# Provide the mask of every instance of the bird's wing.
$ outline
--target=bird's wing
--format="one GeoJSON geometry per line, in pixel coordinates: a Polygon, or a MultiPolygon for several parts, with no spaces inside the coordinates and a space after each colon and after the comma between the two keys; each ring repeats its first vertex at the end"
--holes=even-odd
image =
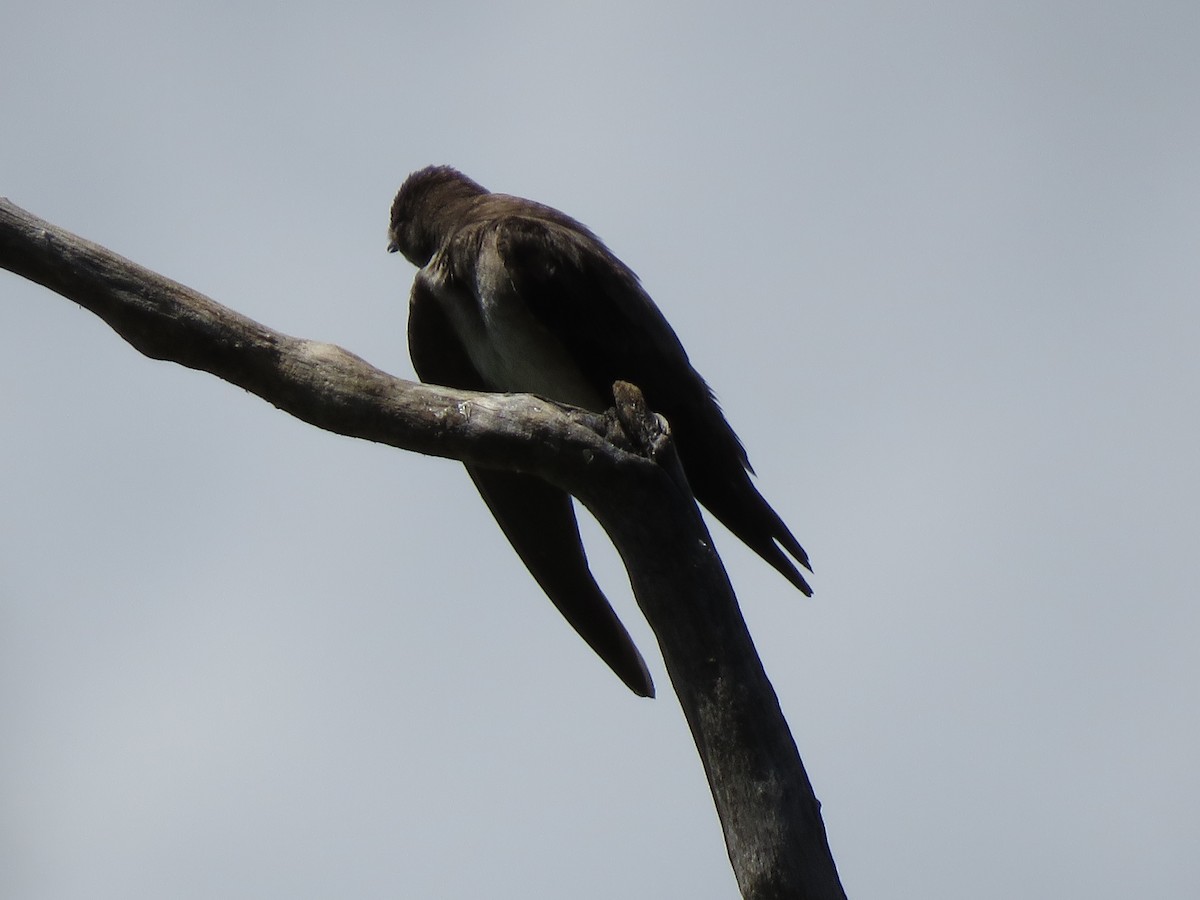
{"type": "MultiPolygon", "coordinates": [[[[567,621],[630,689],[640,696],[654,697],[653,683],[643,658],[592,576],[583,549],[570,496],[536,477],[467,465],[468,471],[496,520],[531,574],[567,621]]],[[[410,354],[416,372],[423,381],[470,390],[488,390],[430,290],[418,276],[410,300],[408,335],[410,354]]]]}
{"type": "Polygon", "coordinates": [[[640,386],[651,408],[665,416],[672,427],[679,455],[695,497],[729,529],[807,595],[812,590],[784,550],[799,564],[809,569],[808,557],[795,537],[754,486],[746,453],[703,378],[695,371],[675,333],[633,274],[587,229],[564,216],[546,210],[545,214],[509,215],[493,220],[494,242],[470,236],[478,248],[495,247],[496,259],[480,262],[501,268],[504,277],[492,273],[487,282],[496,290],[510,291],[563,346],[592,386],[602,397],[612,397],[612,383],[620,378],[640,386]]]}

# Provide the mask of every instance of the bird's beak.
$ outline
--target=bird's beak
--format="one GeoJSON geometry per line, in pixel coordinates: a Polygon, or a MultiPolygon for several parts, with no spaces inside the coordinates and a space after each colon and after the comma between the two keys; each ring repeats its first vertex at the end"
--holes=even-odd
{"type": "Polygon", "coordinates": [[[396,253],[399,249],[399,245],[394,241],[390,241],[387,247],[387,252],[392,253],[396,253]]]}

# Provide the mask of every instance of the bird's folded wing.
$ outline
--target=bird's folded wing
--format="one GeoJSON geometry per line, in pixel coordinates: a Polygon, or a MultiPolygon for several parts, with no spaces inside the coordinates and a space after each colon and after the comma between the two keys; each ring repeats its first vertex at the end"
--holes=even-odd
{"type": "Polygon", "coordinates": [[[571,499],[566,493],[535,477],[469,466],[468,471],[500,526],[527,568],[566,620],[631,690],[640,696],[654,696],[654,687],[644,660],[591,574],[580,539],[571,499]]]}
{"type": "MultiPolygon", "coordinates": [[[[582,547],[570,496],[536,477],[467,465],[468,471],[502,530],[530,572],[568,622],[630,689],[641,696],[654,696],[654,688],[644,660],[592,576],[582,547]]],[[[414,285],[409,312],[409,347],[415,370],[423,381],[471,390],[488,390],[433,296],[418,278],[414,285]]]]}
{"type": "MultiPolygon", "coordinates": [[[[695,497],[722,523],[806,595],[812,590],[784,550],[800,565],[809,568],[807,553],[752,483],[748,457],[706,382],[693,367],[676,335],[635,275],[583,226],[551,210],[545,215],[511,215],[489,223],[503,277],[493,274],[489,282],[519,300],[561,345],[596,391],[608,398],[617,379],[638,384],[651,408],[668,418],[682,463],[695,497]]],[[[491,242],[465,233],[478,246],[491,246],[491,242]]]]}

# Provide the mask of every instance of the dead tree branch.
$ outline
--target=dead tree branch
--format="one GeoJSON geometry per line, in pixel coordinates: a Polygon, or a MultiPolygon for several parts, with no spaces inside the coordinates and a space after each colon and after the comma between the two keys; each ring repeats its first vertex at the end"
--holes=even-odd
{"type": "Polygon", "coordinates": [[[185,287],[0,200],[0,266],[70,299],[98,316],[142,354],[207,372],[242,387],[296,417],[328,431],[478,465],[536,474],[573,494],[590,509],[614,541],[630,575],[636,598],[655,634],[706,771],[738,883],[745,898],[844,898],[816,800],[774,692],[750,639],[729,582],[679,466],[665,424],[646,408],[640,393],[631,385],[617,385],[615,411],[601,416],[526,395],[481,394],[412,383],[390,376],[340,347],[278,333],[185,287]]]}

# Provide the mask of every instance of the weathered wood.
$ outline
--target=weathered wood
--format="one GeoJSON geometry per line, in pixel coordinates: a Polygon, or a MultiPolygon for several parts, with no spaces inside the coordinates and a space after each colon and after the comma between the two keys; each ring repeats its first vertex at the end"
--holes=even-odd
{"type": "Polygon", "coordinates": [[[581,499],[611,536],[629,572],[638,603],[655,634],[705,768],[741,893],[752,900],[844,897],[828,846],[817,802],[773,690],[756,653],[728,579],[674,453],[666,423],[652,414],[635,387],[618,383],[614,413],[600,416],[527,395],[480,394],[412,383],[390,376],[340,347],[278,333],[185,287],[0,200],[0,266],[69,298],[97,315],[144,355],[212,373],[325,430],[477,465],[538,474],[581,499]]]}

